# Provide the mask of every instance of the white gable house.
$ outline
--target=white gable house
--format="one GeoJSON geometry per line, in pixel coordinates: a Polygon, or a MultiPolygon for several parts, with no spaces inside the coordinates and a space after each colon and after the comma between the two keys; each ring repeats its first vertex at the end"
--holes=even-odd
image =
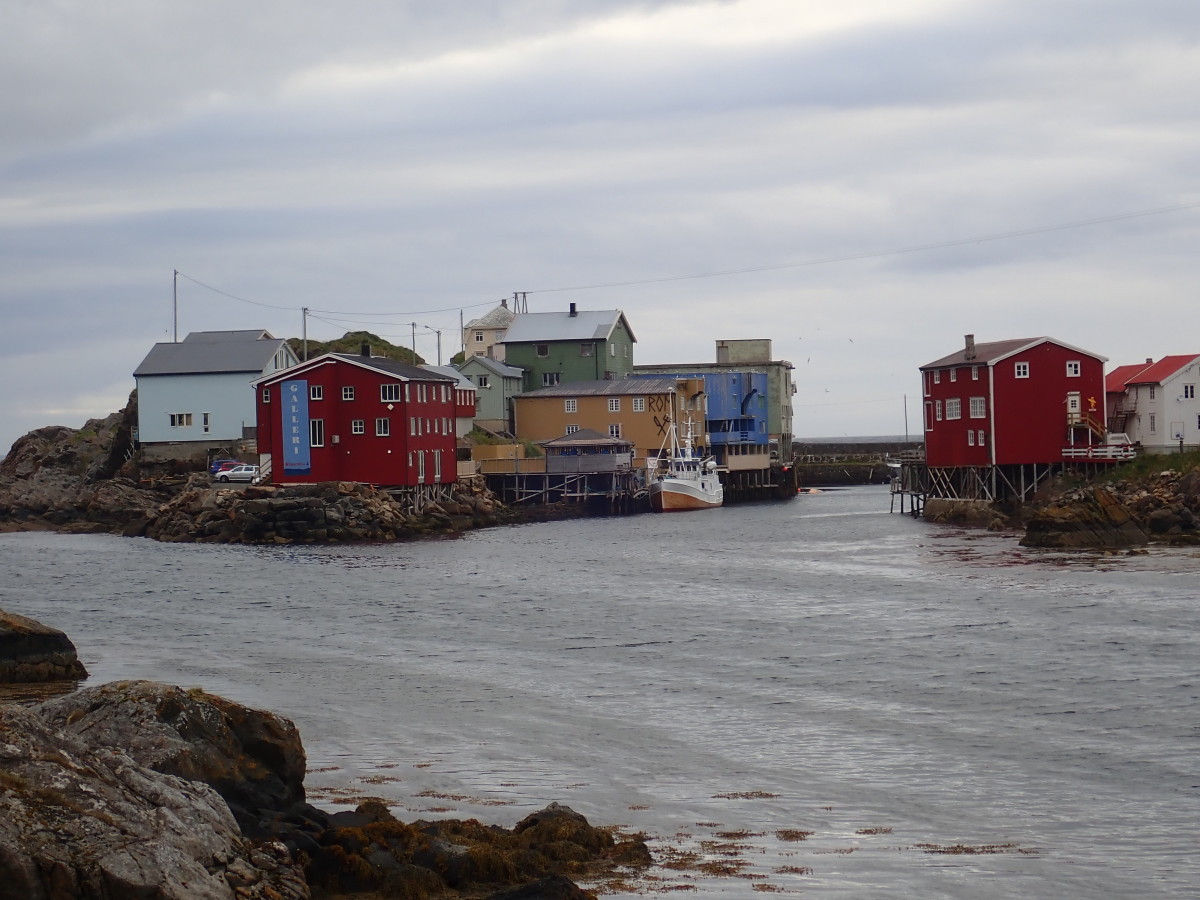
{"type": "Polygon", "coordinates": [[[138,424],[137,439],[141,446],[161,445],[165,455],[182,456],[217,448],[234,448],[244,439],[253,436],[256,423],[256,398],[251,382],[273,372],[298,364],[298,359],[286,342],[263,330],[192,332],[181,342],[157,343],[134,372],[138,399],[138,424]]]}

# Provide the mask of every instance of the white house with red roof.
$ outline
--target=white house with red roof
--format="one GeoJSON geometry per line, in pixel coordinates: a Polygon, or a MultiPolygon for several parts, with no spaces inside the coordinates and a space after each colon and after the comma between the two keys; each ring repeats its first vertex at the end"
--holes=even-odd
{"type": "Polygon", "coordinates": [[[1200,400],[1197,396],[1197,388],[1200,384],[1200,354],[1168,355],[1157,361],[1148,358],[1144,363],[1116,367],[1106,378],[1105,385],[1107,415],[1110,431],[1124,431],[1134,443],[1140,444],[1145,451],[1163,453],[1197,449],[1200,445],[1200,400]]]}

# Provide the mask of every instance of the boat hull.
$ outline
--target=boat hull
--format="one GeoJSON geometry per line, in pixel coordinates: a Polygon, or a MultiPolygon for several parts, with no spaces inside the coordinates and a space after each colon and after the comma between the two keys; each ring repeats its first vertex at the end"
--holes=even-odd
{"type": "Polygon", "coordinates": [[[715,488],[705,488],[697,483],[673,479],[666,479],[650,484],[649,497],[652,509],[659,512],[665,512],[715,508],[721,507],[723,503],[723,489],[718,483],[715,488]]]}

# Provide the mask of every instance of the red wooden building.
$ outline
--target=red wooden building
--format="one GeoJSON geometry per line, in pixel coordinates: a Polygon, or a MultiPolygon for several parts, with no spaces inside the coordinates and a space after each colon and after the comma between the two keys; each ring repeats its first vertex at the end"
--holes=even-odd
{"type": "Polygon", "coordinates": [[[456,481],[456,380],[443,374],[373,355],[365,345],[360,355],[329,353],[254,382],[257,393],[257,441],[265,481],[281,484],[346,480],[392,487],[411,487],[456,481]]]}
{"type": "Polygon", "coordinates": [[[1043,478],[1062,469],[1065,463],[1109,462],[1118,457],[1106,444],[1104,365],[1106,358],[1048,337],[1027,338],[976,344],[973,335],[967,335],[962,349],[920,367],[923,388],[926,462],[930,479],[929,496],[950,499],[1001,499],[1010,495],[1025,500],[1043,478]]]}

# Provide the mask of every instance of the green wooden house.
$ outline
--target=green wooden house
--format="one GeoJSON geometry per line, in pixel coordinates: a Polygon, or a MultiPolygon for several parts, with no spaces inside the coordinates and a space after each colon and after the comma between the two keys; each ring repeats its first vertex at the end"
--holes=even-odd
{"type": "Polygon", "coordinates": [[[578,381],[610,380],[625,377],[633,368],[633,345],[636,340],[622,310],[580,311],[573,302],[566,312],[518,314],[509,327],[503,339],[505,364],[524,369],[523,389],[527,391],[578,381]]]}

